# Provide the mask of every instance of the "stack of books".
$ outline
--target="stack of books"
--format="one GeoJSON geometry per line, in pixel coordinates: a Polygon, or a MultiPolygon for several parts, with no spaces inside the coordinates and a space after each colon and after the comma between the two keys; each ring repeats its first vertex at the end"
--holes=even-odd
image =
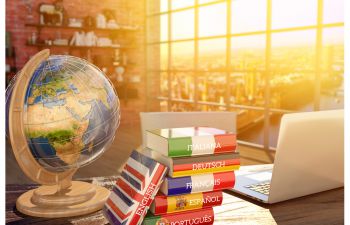
{"type": "Polygon", "coordinates": [[[150,207],[150,211],[146,216],[143,222],[144,225],[167,224],[213,224],[214,220],[214,215],[212,207],[221,205],[223,198],[222,190],[227,189],[233,189],[235,182],[235,175],[234,171],[239,169],[240,165],[240,161],[239,154],[236,150],[237,146],[236,135],[216,128],[200,127],[189,127],[185,128],[180,128],[162,129],[147,131],[146,142],[147,148],[143,150],[143,154],[168,167],[168,172],[162,184],[150,207]]]}

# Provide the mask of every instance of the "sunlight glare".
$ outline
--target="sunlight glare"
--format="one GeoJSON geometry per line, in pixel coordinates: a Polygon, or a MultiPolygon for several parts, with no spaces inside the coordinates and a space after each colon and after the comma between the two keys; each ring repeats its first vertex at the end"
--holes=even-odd
{"type": "Polygon", "coordinates": [[[224,35],[226,32],[226,24],[227,19],[226,14],[226,3],[219,3],[221,4],[216,4],[203,7],[202,6],[199,10],[199,37],[211,36],[224,35]]]}

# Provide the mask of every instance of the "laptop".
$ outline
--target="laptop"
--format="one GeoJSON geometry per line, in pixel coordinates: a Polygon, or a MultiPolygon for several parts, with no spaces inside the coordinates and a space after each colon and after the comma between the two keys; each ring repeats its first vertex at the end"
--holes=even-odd
{"type": "Polygon", "coordinates": [[[265,203],[274,203],[332,189],[344,186],[344,110],[332,110],[330,111],[323,111],[299,113],[287,114],[282,117],[274,164],[270,164],[251,166],[242,166],[240,170],[236,172],[236,182],[235,187],[231,191],[241,194],[265,203]]]}

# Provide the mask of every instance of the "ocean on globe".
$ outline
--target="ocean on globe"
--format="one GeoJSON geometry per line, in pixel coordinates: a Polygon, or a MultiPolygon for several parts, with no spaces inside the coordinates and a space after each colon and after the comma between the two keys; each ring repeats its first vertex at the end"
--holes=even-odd
{"type": "MultiPolygon", "coordinates": [[[[28,146],[33,156],[41,166],[52,172],[61,172],[73,168],[77,168],[89,164],[102,154],[110,145],[115,137],[115,133],[120,121],[120,106],[118,97],[112,85],[104,73],[92,64],[85,60],[76,57],[64,55],[51,55],[47,60],[43,61],[33,73],[26,91],[23,115],[23,120],[28,146]]],[[[6,96],[7,110],[12,95],[13,87],[17,82],[21,82],[20,77],[18,75],[7,90],[6,96]]]]}

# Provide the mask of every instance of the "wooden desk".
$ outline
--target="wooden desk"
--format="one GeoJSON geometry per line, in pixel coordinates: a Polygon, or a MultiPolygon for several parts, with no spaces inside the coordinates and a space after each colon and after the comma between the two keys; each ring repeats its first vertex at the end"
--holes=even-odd
{"type": "Polygon", "coordinates": [[[310,225],[318,224],[333,225],[344,224],[344,189],[342,188],[332,190],[278,203],[270,205],[256,202],[240,195],[235,194],[229,195],[224,200],[223,206],[215,208],[215,221],[219,221],[214,225],[229,224],[251,225],[258,224],[260,225],[265,224],[299,225],[305,224],[310,225]]]}
{"type": "MultiPolygon", "coordinates": [[[[333,225],[344,224],[344,188],[332,190],[284,202],[271,205],[267,205],[251,201],[243,197],[224,193],[224,201],[222,206],[214,208],[215,212],[215,225],[228,225],[235,224],[239,225],[284,224],[309,224],[307,225],[318,224],[333,225]]],[[[58,219],[35,218],[26,216],[18,212],[15,207],[15,203],[18,196],[27,190],[37,187],[35,185],[6,185],[6,224],[48,224],[52,225],[61,224],[90,225],[108,224],[106,220],[100,211],[86,216],[58,219]]],[[[102,177],[85,180],[110,188],[116,177],[100,178],[102,177]]]]}

